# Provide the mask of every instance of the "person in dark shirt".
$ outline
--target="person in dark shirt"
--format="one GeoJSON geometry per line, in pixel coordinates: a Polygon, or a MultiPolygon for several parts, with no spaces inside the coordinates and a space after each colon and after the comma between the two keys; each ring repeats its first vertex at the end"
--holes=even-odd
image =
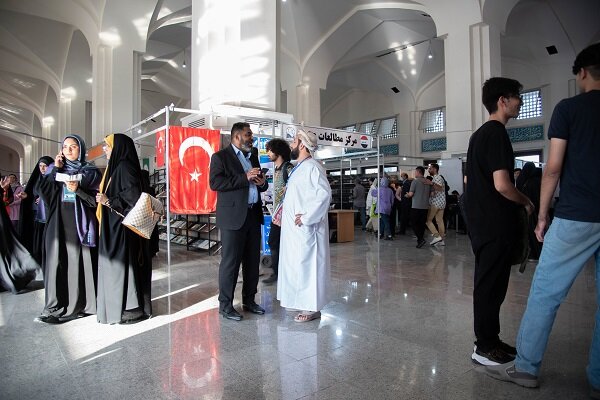
{"type": "Polygon", "coordinates": [[[407,173],[401,173],[401,180],[402,182],[400,196],[401,200],[400,207],[400,226],[399,235],[406,235],[406,229],[409,224],[410,214],[412,206],[412,199],[405,197],[405,196],[410,190],[412,180],[409,178],[407,173]]]}
{"type": "Polygon", "coordinates": [[[529,199],[515,188],[513,173],[514,161],[513,150],[505,126],[509,119],[517,117],[522,103],[519,93],[523,86],[516,80],[496,77],[486,81],[482,90],[482,102],[490,114],[489,120],[482,125],[471,137],[467,156],[466,181],[466,212],[472,248],[475,255],[474,289],[473,293],[475,346],[471,357],[474,363],[485,365],[496,365],[513,360],[517,350],[499,339],[500,323],[499,318],[500,308],[505,298],[509,280],[511,263],[510,257],[515,237],[513,230],[517,222],[517,206],[525,206],[528,214],[533,212],[533,205],[529,199]]]}
{"type": "MultiPolygon", "coordinates": [[[[573,283],[591,257],[595,257],[596,289],[600,294],[600,210],[600,177],[596,174],[581,173],[581,160],[593,160],[600,152],[600,55],[600,42],[581,51],[576,58],[572,71],[576,76],[576,81],[582,93],[576,96],[560,101],[554,109],[548,131],[550,142],[549,157],[543,173],[536,235],[539,241],[544,242],[539,262],[536,268],[525,312],[522,319],[517,339],[517,355],[514,361],[502,365],[486,368],[486,372],[494,378],[512,382],[525,387],[537,387],[540,368],[549,337],[559,306],[566,297],[573,283]],[[560,179],[560,200],[556,205],[555,216],[547,232],[551,199],[560,179]]],[[[591,398],[600,399],[600,307],[595,313],[595,325],[587,369],[588,380],[591,386],[591,398]]]]}

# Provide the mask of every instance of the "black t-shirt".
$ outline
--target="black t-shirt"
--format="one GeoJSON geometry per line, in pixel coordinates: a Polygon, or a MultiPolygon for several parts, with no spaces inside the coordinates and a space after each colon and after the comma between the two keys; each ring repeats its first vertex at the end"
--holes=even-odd
{"type": "Polygon", "coordinates": [[[568,140],[560,181],[560,196],[555,208],[555,216],[569,220],[600,223],[600,174],[593,170],[589,173],[585,165],[590,163],[594,164],[600,152],[600,90],[593,90],[559,102],[553,112],[548,132],[549,139],[556,138],[568,140]]]}
{"type": "Polygon", "coordinates": [[[504,125],[498,121],[492,120],[485,123],[471,136],[467,155],[466,214],[468,218],[468,225],[471,235],[483,240],[500,236],[511,236],[510,231],[516,222],[516,216],[517,204],[505,198],[494,187],[493,172],[500,170],[507,170],[511,181],[513,181],[514,156],[511,143],[504,125]]]}

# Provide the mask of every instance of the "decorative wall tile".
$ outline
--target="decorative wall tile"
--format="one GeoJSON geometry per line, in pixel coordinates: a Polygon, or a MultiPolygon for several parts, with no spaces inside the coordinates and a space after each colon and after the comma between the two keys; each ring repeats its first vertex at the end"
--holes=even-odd
{"type": "Polygon", "coordinates": [[[535,126],[521,127],[510,128],[506,130],[512,143],[523,142],[538,140],[544,140],[544,125],[533,125],[535,126]]]}
{"type": "Polygon", "coordinates": [[[390,144],[388,145],[382,145],[380,148],[380,152],[385,155],[398,155],[399,153],[399,145],[397,144],[390,144]]]}
{"type": "Polygon", "coordinates": [[[446,137],[441,137],[443,138],[425,139],[421,141],[421,151],[424,152],[442,151],[446,150],[447,146],[447,141],[446,137]]]}

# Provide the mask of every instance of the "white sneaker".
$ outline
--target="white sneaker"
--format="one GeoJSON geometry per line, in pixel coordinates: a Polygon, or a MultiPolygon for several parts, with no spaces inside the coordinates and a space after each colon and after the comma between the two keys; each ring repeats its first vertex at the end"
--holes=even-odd
{"type": "Polygon", "coordinates": [[[441,246],[445,246],[445,244],[444,240],[441,240],[441,241],[437,243],[437,244],[441,246]]]}
{"type": "Polygon", "coordinates": [[[432,246],[438,243],[443,241],[444,240],[440,237],[434,237],[434,239],[430,242],[430,246],[431,244],[432,246]]]}

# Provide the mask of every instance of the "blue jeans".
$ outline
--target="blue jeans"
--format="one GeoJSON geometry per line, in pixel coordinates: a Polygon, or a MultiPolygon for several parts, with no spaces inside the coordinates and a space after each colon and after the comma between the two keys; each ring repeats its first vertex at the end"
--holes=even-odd
{"type": "MultiPolygon", "coordinates": [[[[597,296],[597,303],[600,305],[600,223],[581,222],[554,218],[545,238],[539,262],[535,272],[525,312],[522,319],[517,339],[517,356],[515,361],[516,369],[538,376],[543,356],[557,311],[579,273],[590,258],[595,257],[597,296]]],[[[589,383],[596,388],[600,388],[600,306],[595,315],[595,325],[589,357],[587,372],[589,383]]]]}
{"type": "Polygon", "coordinates": [[[384,235],[387,237],[391,237],[391,233],[390,216],[389,214],[380,214],[380,223],[381,221],[379,232],[380,236],[384,235]]]}

